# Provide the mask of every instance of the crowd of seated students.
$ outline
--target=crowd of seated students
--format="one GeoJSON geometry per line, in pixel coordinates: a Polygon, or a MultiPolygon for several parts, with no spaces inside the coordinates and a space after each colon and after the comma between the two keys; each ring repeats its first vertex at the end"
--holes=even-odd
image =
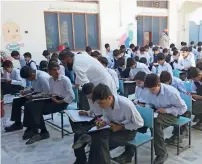
{"type": "MultiPolygon", "coordinates": [[[[172,136],[164,141],[163,130],[174,123],[181,116],[190,117],[191,113],[188,113],[186,104],[179,93],[190,94],[195,101],[193,101],[193,115],[195,115],[194,122],[198,122],[193,127],[202,131],[202,60],[202,42],[198,43],[196,47],[193,41],[188,47],[186,42],[182,42],[179,51],[173,43],[170,45],[170,49],[163,49],[150,43],[141,47],[131,44],[128,49],[123,45],[118,49],[112,51],[109,44],[105,44],[106,53],[101,54],[99,51],[93,51],[90,46],[86,47],[86,54],[80,53],[74,54],[68,47],[60,52],[51,53],[45,49],[42,54],[47,59],[41,61],[38,68],[36,62],[32,60],[32,55],[28,52],[22,56],[18,51],[12,51],[11,56],[20,62],[21,68],[14,68],[12,61],[5,60],[2,65],[4,72],[8,73],[9,77],[1,81],[3,95],[11,93],[20,93],[22,95],[29,93],[33,93],[28,96],[21,96],[13,100],[11,115],[11,121],[15,122],[10,126],[5,128],[5,132],[11,132],[16,130],[20,130],[26,127],[21,139],[26,140],[26,144],[32,144],[38,141],[49,138],[49,133],[46,128],[43,115],[58,112],[65,109],[74,100],[74,93],[71,87],[82,88],[83,97],[86,98],[82,100],[88,103],[90,110],[78,112],[82,116],[93,116],[100,117],[87,124],[85,123],[75,123],[70,120],[74,136],[73,147],[76,159],[75,164],[83,164],[87,163],[87,158],[84,149],[88,142],[91,142],[89,158],[88,159],[89,164],[110,164],[110,150],[119,146],[125,146],[125,151],[119,156],[112,159],[119,163],[126,163],[131,162],[134,152],[134,148],[126,143],[134,138],[137,131],[144,126],[144,122],[141,116],[136,109],[136,105],[153,108],[159,115],[154,121],[154,146],[156,157],[153,164],[164,163],[168,157],[166,147],[166,143],[176,143],[178,131],[175,127],[172,136]],[[134,92],[135,96],[134,102],[124,96],[118,95],[117,91],[119,88],[119,79],[125,79],[135,81],[136,88],[134,92]],[[95,125],[103,126],[110,125],[111,129],[107,129],[88,134],[88,130],[95,125]],[[39,93],[46,93],[51,95],[51,99],[38,100],[34,100],[32,96],[39,93]],[[191,80],[192,89],[191,93],[187,91],[184,85],[185,80],[191,80]],[[180,70],[180,77],[174,77],[173,70],[180,70]],[[22,106],[24,106],[24,116],[23,121],[21,121],[22,106]],[[29,89],[22,90],[27,86],[26,81],[31,83],[29,89]]],[[[181,136],[187,136],[187,124],[180,129],[181,136]]]]}

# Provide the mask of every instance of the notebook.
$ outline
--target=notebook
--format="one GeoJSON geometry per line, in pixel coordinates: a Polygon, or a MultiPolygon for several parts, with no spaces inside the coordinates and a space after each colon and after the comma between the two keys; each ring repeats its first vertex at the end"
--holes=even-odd
{"type": "Polygon", "coordinates": [[[93,120],[94,118],[93,117],[85,116],[81,116],[79,115],[79,111],[82,111],[80,110],[70,110],[66,111],[66,112],[70,119],[74,122],[88,122],[93,120]]]}
{"type": "Polygon", "coordinates": [[[99,128],[96,126],[93,127],[88,131],[91,132],[97,131],[105,129],[109,129],[110,127],[111,126],[107,125],[106,126],[99,128]]]}

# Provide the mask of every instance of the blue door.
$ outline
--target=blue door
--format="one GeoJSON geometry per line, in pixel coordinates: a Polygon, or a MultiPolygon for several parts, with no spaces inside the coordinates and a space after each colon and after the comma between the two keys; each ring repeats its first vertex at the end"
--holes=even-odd
{"type": "Polygon", "coordinates": [[[200,25],[195,24],[195,22],[191,21],[190,20],[189,27],[189,40],[190,42],[193,41],[196,43],[200,41],[202,41],[202,21],[200,21],[200,25]]]}

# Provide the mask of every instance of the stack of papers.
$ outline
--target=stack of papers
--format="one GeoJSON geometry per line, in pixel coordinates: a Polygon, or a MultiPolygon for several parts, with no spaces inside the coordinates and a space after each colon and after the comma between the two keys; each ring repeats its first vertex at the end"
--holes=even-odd
{"type": "Polygon", "coordinates": [[[82,111],[80,110],[69,110],[66,112],[70,119],[74,122],[89,122],[93,120],[94,118],[93,117],[85,116],[81,116],[79,115],[79,111],[82,111]]]}

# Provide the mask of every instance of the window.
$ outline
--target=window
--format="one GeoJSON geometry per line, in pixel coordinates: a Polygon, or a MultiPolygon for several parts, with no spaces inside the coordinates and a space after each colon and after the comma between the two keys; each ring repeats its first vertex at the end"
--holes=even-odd
{"type": "Polygon", "coordinates": [[[94,49],[99,49],[99,39],[98,35],[99,31],[98,26],[98,14],[91,14],[69,13],[57,13],[45,12],[44,14],[45,22],[46,40],[47,48],[50,52],[54,52],[57,51],[59,45],[62,44],[69,47],[72,50],[85,50],[86,46],[89,46],[94,49]]]}
{"type": "Polygon", "coordinates": [[[138,0],[137,1],[137,6],[139,7],[143,7],[158,8],[168,8],[168,1],[162,1],[158,0],[152,1],[138,0]]]}

